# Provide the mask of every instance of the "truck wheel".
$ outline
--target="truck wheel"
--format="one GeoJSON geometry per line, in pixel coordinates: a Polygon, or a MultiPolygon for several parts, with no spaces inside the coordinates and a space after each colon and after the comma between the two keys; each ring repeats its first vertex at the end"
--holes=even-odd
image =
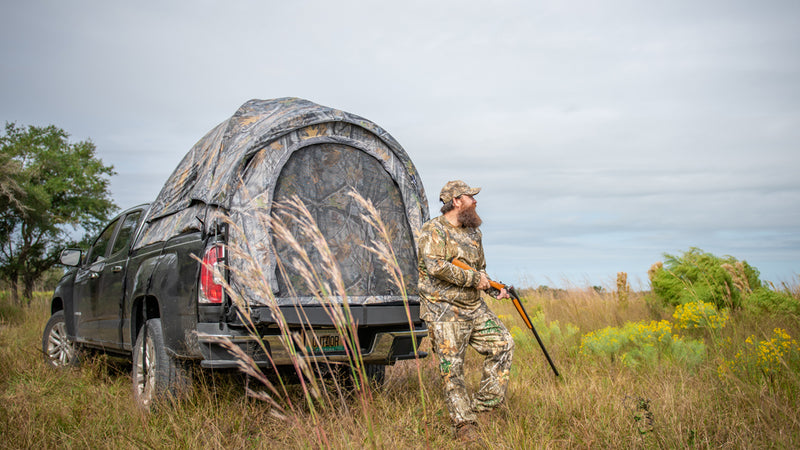
{"type": "MultiPolygon", "coordinates": [[[[373,386],[379,388],[383,386],[385,380],[386,366],[381,364],[376,364],[364,363],[364,374],[366,377],[367,382],[371,383],[373,386]]],[[[340,365],[335,373],[336,378],[341,385],[342,386],[348,389],[353,389],[356,384],[353,378],[353,370],[350,366],[344,365],[340,365]]]]}
{"type": "Polygon", "coordinates": [[[378,387],[383,386],[385,380],[386,370],[386,366],[379,364],[365,364],[364,368],[365,370],[365,374],[370,381],[374,383],[378,387]]]}
{"type": "Polygon", "coordinates": [[[175,398],[186,390],[189,384],[189,380],[180,364],[166,352],[160,318],[149,320],[140,328],[133,351],[133,361],[132,378],[134,399],[144,410],[150,410],[155,403],[166,398],[175,398]]]}
{"type": "Polygon", "coordinates": [[[67,332],[66,323],[63,311],[57,311],[49,319],[44,329],[42,340],[42,347],[45,359],[48,364],[53,367],[58,367],[73,366],[79,364],[79,354],[77,345],[68,337],[67,332]]]}

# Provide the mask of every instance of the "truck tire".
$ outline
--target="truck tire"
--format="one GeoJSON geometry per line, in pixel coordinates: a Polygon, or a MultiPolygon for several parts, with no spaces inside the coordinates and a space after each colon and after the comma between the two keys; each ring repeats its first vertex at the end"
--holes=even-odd
{"type": "Polygon", "coordinates": [[[42,340],[42,348],[45,360],[47,364],[53,367],[57,367],[75,366],[79,364],[79,347],[68,337],[65,318],[63,311],[57,311],[49,319],[44,329],[42,340]]]}
{"type": "Polygon", "coordinates": [[[385,381],[386,369],[386,365],[376,364],[365,364],[364,368],[365,374],[370,381],[375,384],[376,387],[382,387],[385,381]]]}
{"type": "MultiPolygon", "coordinates": [[[[380,388],[384,385],[386,370],[386,366],[381,364],[375,364],[365,363],[363,367],[365,377],[367,382],[371,384],[373,388],[380,388]]],[[[353,378],[353,367],[346,365],[340,365],[335,373],[336,378],[342,387],[349,389],[353,389],[356,385],[356,384],[353,378]]]]}
{"type": "Polygon", "coordinates": [[[166,399],[175,399],[185,392],[190,385],[190,381],[181,364],[168,354],[165,347],[161,322],[159,318],[147,320],[138,333],[135,345],[133,349],[133,358],[132,381],[134,398],[137,404],[144,409],[149,411],[159,402],[166,399]]]}

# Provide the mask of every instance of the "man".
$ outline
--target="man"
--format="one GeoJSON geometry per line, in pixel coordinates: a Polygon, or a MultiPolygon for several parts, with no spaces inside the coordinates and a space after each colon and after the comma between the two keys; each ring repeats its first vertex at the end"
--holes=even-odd
{"type": "MultiPolygon", "coordinates": [[[[457,436],[465,441],[476,437],[477,413],[490,411],[503,402],[509,378],[514,342],[507,329],[481,298],[481,292],[491,288],[485,270],[485,261],[480,226],[482,222],[475,209],[477,203],[474,197],[480,192],[480,188],[470,188],[463,180],[449,181],[440,192],[442,215],[431,220],[423,226],[419,240],[419,293],[421,301],[421,318],[426,322],[434,351],[438,357],[449,414],[457,436]],[[464,358],[468,344],[485,357],[482,378],[478,392],[470,399],[464,379],[464,358]],[[457,258],[476,270],[464,270],[452,264],[453,258],[457,258]]],[[[509,298],[504,288],[496,298],[509,298]]]]}

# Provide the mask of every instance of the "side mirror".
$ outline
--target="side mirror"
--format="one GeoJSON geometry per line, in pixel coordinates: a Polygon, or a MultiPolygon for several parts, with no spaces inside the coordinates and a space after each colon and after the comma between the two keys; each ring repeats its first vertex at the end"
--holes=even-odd
{"type": "Polygon", "coordinates": [[[82,251],[79,249],[67,248],[69,249],[65,249],[61,252],[60,259],[61,264],[72,267],[78,266],[80,263],[82,255],[82,251]]]}

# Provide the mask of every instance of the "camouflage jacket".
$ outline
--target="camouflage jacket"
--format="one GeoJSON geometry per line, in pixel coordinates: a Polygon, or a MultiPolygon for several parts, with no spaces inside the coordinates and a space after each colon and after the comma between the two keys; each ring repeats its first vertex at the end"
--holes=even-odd
{"type": "Polygon", "coordinates": [[[426,222],[422,228],[419,239],[419,282],[418,287],[421,300],[421,319],[429,321],[469,320],[484,304],[480,292],[476,287],[480,281],[480,272],[484,272],[486,266],[482,242],[482,234],[478,228],[465,228],[452,226],[443,215],[426,222]],[[450,262],[455,257],[477,270],[473,271],[464,270],[455,266],[450,262]]]}

